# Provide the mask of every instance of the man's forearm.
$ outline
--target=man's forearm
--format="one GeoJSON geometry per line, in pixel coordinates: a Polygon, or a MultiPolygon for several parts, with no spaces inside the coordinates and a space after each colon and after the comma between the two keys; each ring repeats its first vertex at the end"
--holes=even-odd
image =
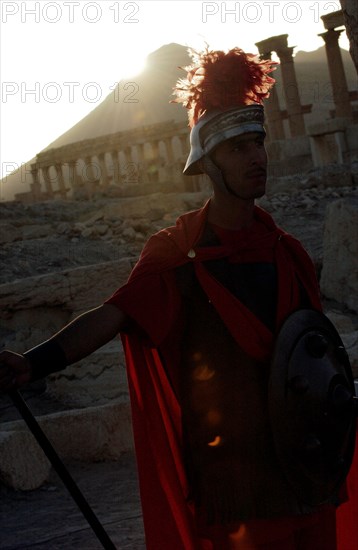
{"type": "Polygon", "coordinates": [[[120,331],[124,329],[126,322],[126,318],[124,314],[113,305],[102,305],[79,316],[48,340],[23,354],[31,371],[31,379],[36,380],[44,377],[52,373],[62,370],[71,364],[87,356],[108,342],[120,331]]]}
{"type": "Polygon", "coordinates": [[[56,334],[53,338],[61,347],[69,364],[73,363],[87,356],[111,340],[124,328],[126,321],[125,315],[115,306],[109,304],[105,304],[79,316],[56,334]]]}

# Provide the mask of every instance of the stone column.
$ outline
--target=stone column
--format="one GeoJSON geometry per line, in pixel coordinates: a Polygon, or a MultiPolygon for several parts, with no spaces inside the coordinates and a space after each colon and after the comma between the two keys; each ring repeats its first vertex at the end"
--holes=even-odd
{"type": "Polygon", "coordinates": [[[100,172],[100,185],[104,187],[108,187],[109,183],[109,178],[106,164],[105,159],[105,153],[101,153],[97,155],[97,157],[99,162],[100,172]]]}
{"type": "Polygon", "coordinates": [[[93,167],[94,163],[91,156],[87,156],[84,160],[85,160],[85,173],[87,181],[94,183],[96,180],[96,175],[95,175],[93,167]]]}
{"type": "Polygon", "coordinates": [[[174,154],[173,150],[172,141],[170,138],[166,138],[164,141],[166,149],[168,161],[168,163],[172,165],[174,162],[174,154]]]}
{"type": "Polygon", "coordinates": [[[94,163],[91,156],[87,156],[84,158],[85,164],[85,178],[84,182],[85,182],[84,188],[88,199],[91,200],[93,197],[97,189],[97,184],[98,174],[95,174],[94,167],[94,163]]]}
{"type": "Polygon", "coordinates": [[[150,182],[153,183],[157,183],[159,180],[159,141],[157,140],[155,141],[150,141],[151,150],[152,150],[151,158],[149,159],[148,168],[148,177],[150,182]]]}
{"type": "Polygon", "coordinates": [[[268,138],[272,141],[285,139],[285,134],[282,113],[279,104],[279,100],[276,88],[274,86],[270,92],[270,96],[265,102],[265,111],[267,118],[268,134],[268,138]]]}
{"type": "Polygon", "coordinates": [[[352,108],[350,103],[348,87],[340,48],[339,45],[339,37],[343,30],[335,30],[331,29],[326,32],[318,35],[324,39],[326,51],[334,101],[336,110],[335,117],[352,117],[352,108]]]}
{"type": "Polygon", "coordinates": [[[59,189],[59,190],[61,197],[66,198],[66,192],[67,192],[64,180],[62,169],[62,165],[58,163],[55,164],[55,169],[57,174],[57,178],[59,189]]]}
{"type": "Polygon", "coordinates": [[[121,179],[120,174],[120,168],[118,156],[118,150],[114,150],[110,153],[113,165],[113,182],[115,183],[119,183],[121,179]]]}
{"type": "MultiPolygon", "coordinates": [[[[282,115],[279,103],[279,100],[276,88],[274,85],[270,92],[270,97],[265,100],[265,117],[267,118],[267,122],[269,134],[268,138],[272,141],[276,140],[285,139],[285,135],[282,115]]],[[[255,44],[259,50],[261,59],[271,60],[272,52],[270,51],[264,51],[263,44],[267,41],[263,41],[263,43],[259,42],[255,44]]]]}
{"type": "Polygon", "coordinates": [[[46,192],[51,199],[52,197],[53,199],[54,195],[53,189],[49,173],[50,166],[45,166],[41,168],[43,176],[45,183],[46,192]]]}
{"type": "Polygon", "coordinates": [[[280,60],[283,88],[285,96],[287,110],[291,137],[303,135],[306,133],[304,119],[302,112],[297,81],[292,54],[294,49],[295,48],[281,45],[275,50],[280,60]]]}
{"type": "Polygon", "coordinates": [[[132,148],[128,145],[122,152],[125,160],[124,165],[124,175],[125,183],[138,183],[138,177],[137,164],[133,161],[132,152],[132,148]]]}
{"type": "Polygon", "coordinates": [[[139,143],[135,146],[137,147],[139,164],[138,169],[139,176],[139,180],[143,183],[148,183],[148,177],[145,169],[146,165],[146,161],[144,151],[144,143],[139,143]]]}
{"type": "Polygon", "coordinates": [[[122,152],[125,160],[125,164],[128,165],[128,164],[133,162],[132,158],[132,154],[131,147],[127,146],[122,152]]]}
{"type": "Polygon", "coordinates": [[[69,183],[72,190],[77,184],[77,174],[76,167],[77,161],[75,161],[71,160],[73,161],[68,161],[69,171],[69,183]]]}
{"type": "Polygon", "coordinates": [[[39,170],[36,164],[32,164],[31,166],[31,170],[32,182],[30,185],[31,192],[34,199],[36,200],[40,197],[41,193],[41,184],[39,180],[39,170]]]}

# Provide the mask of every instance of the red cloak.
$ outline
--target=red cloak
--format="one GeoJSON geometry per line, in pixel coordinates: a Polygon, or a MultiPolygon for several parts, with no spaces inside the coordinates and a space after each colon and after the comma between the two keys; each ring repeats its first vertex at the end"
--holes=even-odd
{"type": "MultiPolygon", "coordinates": [[[[187,502],[188,488],[182,457],[181,411],[175,392],[175,373],[179,366],[179,353],[170,336],[177,331],[180,320],[181,296],[176,284],[174,268],[193,261],[197,278],[233,336],[245,351],[259,360],[268,359],[272,352],[275,335],[208,273],[202,262],[207,259],[226,257],[239,253],[248,259],[275,261],[277,270],[279,290],[276,325],[278,330],[285,318],[299,306],[299,282],[304,287],[314,309],[321,309],[318,285],[313,264],[299,241],[276,226],[269,214],[255,206],[255,218],[267,227],[266,236],[235,246],[196,247],[203,232],[207,218],[208,202],[203,208],[181,216],[175,226],[161,231],[150,238],[128,280],[106,303],[114,304],[136,322],[138,330],[121,334],[125,352],[132,410],[132,416],[147,548],[153,550],[169,547],[173,550],[194,550],[210,548],[197,534],[194,508],[187,502]],[[168,376],[168,362],[162,360],[169,350],[170,370],[174,377],[168,376]]],[[[350,550],[346,545],[339,550],[350,550]]]]}

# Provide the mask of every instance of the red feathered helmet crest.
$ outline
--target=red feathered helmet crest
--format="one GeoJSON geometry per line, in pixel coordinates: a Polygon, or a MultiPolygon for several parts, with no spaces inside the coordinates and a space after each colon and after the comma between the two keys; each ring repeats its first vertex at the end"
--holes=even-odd
{"type": "Polygon", "coordinates": [[[241,49],[236,47],[227,52],[221,51],[209,51],[207,46],[203,52],[197,52],[193,50],[188,51],[194,61],[189,67],[180,67],[187,72],[187,77],[178,81],[174,91],[176,98],[173,102],[182,103],[188,110],[189,126],[193,127],[204,113],[214,110],[226,110],[237,107],[254,104],[262,104],[264,99],[269,97],[269,92],[275,81],[269,74],[274,70],[277,63],[270,60],[260,60],[257,55],[246,53],[241,49]]]}

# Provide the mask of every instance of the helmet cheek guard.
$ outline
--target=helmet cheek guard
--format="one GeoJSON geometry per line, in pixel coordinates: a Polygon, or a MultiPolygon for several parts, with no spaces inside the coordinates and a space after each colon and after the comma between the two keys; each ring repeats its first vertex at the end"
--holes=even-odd
{"type": "Polygon", "coordinates": [[[190,152],[183,173],[186,175],[197,175],[206,172],[211,178],[212,168],[210,162],[208,167],[209,171],[205,170],[206,162],[199,162],[210,155],[214,148],[226,140],[236,136],[251,132],[257,132],[265,134],[264,125],[264,111],[262,106],[258,104],[238,107],[223,111],[216,110],[202,115],[191,131],[190,138],[190,152]]]}

